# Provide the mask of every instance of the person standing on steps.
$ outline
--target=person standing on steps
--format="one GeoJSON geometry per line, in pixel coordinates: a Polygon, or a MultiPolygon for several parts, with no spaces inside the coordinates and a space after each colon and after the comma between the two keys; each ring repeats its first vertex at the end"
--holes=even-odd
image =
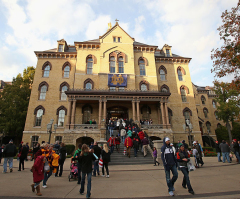
{"type": "Polygon", "coordinates": [[[127,151],[127,155],[130,159],[131,146],[132,148],[133,144],[132,140],[128,135],[127,138],[125,140],[124,146],[126,147],[127,151]]]}
{"type": "Polygon", "coordinates": [[[149,141],[148,140],[145,136],[144,139],[142,141],[143,150],[144,156],[144,158],[147,154],[149,141]]]}
{"type": "Polygon", "coordinates": [[[113,153],[115,144],[115,139],[113,135],[111,135],[111,136],[107,142],[108,142],[111,149],[111,153],[113,153]]]}
{"type": "Polygon", "coordinates": [[[174,187],[174,183],[175,183],[178,177],[177,166],[176,167],[177,162],[176,158],[175,158],[173,150],[171,146],[170,145],[170,139],[167,137],[166,136],[163,140],[163,144],[164,144],[161,149],[161,159],[162,159],[165,171],[166,178],[168,189],[169,194],[170,196],[174,196],[174,192],[172,191],[175,191],[174,187]],[[170,171],[171,171],[173,175],[172,179],[170,179],[170,171]]]}
{"type": "Polygon", "coordinates": [[[116,148],[116,150],[119,154],[120,148],[120,141],[121,141],[119,136],[117,135],[116,134],[115,142],[116,148]]]}
{"type": "Polygon", "coordinates": [[[139,138],[137,137],[138,138],[133,138],[133,143],[134,153],[135,159],[137,157],[137,153],[139,148],[139,138]]]}

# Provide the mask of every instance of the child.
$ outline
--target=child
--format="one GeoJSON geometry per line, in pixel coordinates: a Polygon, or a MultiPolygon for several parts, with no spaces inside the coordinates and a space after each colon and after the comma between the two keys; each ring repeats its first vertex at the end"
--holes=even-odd
{"type": "Polygon", "coordinates": [[[74,175],[78,174],[78,169],[76,161],[72,161],[71,167],[71,171],[74,175]]]}
{"type": "Polygon", "coordinates": [[[157,166],[156,163],[158,163],[158,167],[160,163],[157,161],[156,162],[157,155],[157,151],[155,146],[153,149],[154,165],[152,166],[157,166]]]}

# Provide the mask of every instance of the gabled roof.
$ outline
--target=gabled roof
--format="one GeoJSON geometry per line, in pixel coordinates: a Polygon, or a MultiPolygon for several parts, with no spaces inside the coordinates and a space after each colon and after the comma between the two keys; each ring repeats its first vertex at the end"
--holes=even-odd
{"type": "MultiPolygon", "coordinates": [[[[33,51],[36,53],[54,53],[52,52],[56,53],[57,51],[57,48],[52,48],[54,49],[51,49],[43,51],[33,51]]],[[[59,53],[65,53],[76,52],[76,50],[75,46],[68,46],[68,49],[63,52],[57,52],[59,53]]]]}
{"type": "Polygon", "coordinates": [[[159,46],[151,45],[150,45],[142,43],[135,41],[134,41],[133,45],[136,46],[150,47],[154,47],[156,48],[159,46]]]}
{"type": "Polygon", "coordinates": [[[119,26],[118,22],[115,22],[117,23],[104,34],[105,35],[99,36],[99,39],[101,39],[105,37],[117,27],[118,27],[123,31],[134,41],[136,40],[132,37],[124,30],[119,26]]]}

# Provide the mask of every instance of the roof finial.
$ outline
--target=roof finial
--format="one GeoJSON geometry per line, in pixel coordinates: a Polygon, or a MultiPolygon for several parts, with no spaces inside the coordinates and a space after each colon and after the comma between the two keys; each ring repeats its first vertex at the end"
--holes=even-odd
{"type": "Polygon", "coordinates": [[[114,20],[116,21],[116,25],[117,25],[119,20],[118,19],[114,20]]]}

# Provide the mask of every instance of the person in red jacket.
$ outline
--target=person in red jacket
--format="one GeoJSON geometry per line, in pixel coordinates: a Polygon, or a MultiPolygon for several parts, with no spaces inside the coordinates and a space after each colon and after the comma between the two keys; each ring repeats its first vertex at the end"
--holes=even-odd
{"type": "Polygon", "coordinates": [[[121,142],[120,137],[119,138],[117,134],[115,140],[116,148],[116,149],[119,154],[120,147],[119,149],[120,144],[120,140],[121,142]]]}
{"type": "Polygon", "coordinates": [[[112,134],[111,136],[107,142],[108,142],[111,149],[111,153],[113,153],[115,144],[115,139],[112,134]]]}
{"type": "Polygon", "coordinates": [[[38,196],[42,196],[42,194],[40,192],[40,183],[44,178],[44,163],[46,158],[43,156],[38,156],[36,159],[32,168],[33,176],[33,180],[34,184],[31,185],[32,189],[32,192],[35,192],[35,188],[37,191],[36,195],[38,196]]]}
{"type": "Polygon", "coordinates": [[[142,149],[142,145],[143,147],[142,142],[143,138],[144,140],[145,135],[143,131],[141,130],[138,134],[138,135],[140,139],[141,151],[142,149]]]}
{"type": "Polygon", "coordinates": [[[130,159],[130,154],[131,148],[133,145],[132,139],[129,137],[128,136],[125,140],[124,146],[127,148],[127,155],[130,159]]]}

